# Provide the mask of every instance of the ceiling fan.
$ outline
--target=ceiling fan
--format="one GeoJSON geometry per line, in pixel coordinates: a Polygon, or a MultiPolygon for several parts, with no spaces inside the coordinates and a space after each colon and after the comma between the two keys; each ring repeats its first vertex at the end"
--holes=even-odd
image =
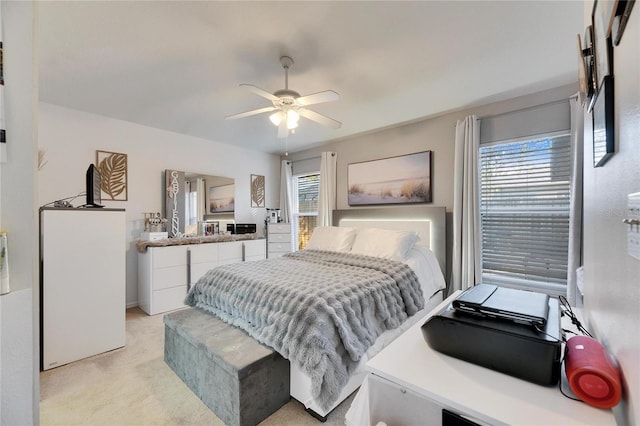
{"type": "Polygon", "coordinates": [[[294,62],[292,58],[288,56],[281,56],[280,61],[285,71],[285,88],[276,91],[272,94],[262,89],[250,84],[240,84],[256,94],[265,98],[271,101],[273,105],[266,107],[232,115],[225,117],[227,119],[235,119],[242,118],[262,113],[275,112],[269,116],[272,123],[278,127],[278,137],[283,138],[288,136],[289,132],[294,130],[298,125],[298,118],[302,116],[323,125],[334,128],[340,128],[342,123],[326,116],[306,108],[307,106],[326,102],[339,100],[339,94],[332,90],[328,90],[304,96],[302,96],[297,92],[288,88],[288,70],[294,62]]]}

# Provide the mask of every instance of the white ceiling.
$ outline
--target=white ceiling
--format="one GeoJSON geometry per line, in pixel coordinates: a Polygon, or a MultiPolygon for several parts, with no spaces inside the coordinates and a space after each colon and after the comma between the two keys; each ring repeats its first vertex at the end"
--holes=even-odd
{"type": "Polygon", "coordinates": [[[495,101],[575,82],[577,78],[576,34],[584,32],[582,1],[375,1],[292,1],[282,2],[260,1],[175,1],[47,1],[39,3],[39,88],[42,101],[188,135],[272,153],[294,152],[323,142],[378,129],[448,111],[495,101]],[[339,130],[329,129],[302,117],[297,131],[286,140],[277,138],[277,130],[264,114],[236,120],[224,120],[225,116],[270,105],[269,101],[239,86],[245,82],[273,92],[284,87],[284,72],[278,58],[282,55],[292,56],[295,62],[289,73],[289,87],[303,95],[331,89],[339,93],[341,100],[309,107],[343,123],[339,130]]]}

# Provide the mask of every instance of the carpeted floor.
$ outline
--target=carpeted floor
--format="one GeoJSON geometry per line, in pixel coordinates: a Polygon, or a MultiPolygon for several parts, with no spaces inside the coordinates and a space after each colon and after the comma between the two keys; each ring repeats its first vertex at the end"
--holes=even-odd
{"type": "MultiPolygon", "coordinates": [[[[163,361],[164,329],[162,315],[148,316],[138,308],[127,309],[127,338],[125,347],[40,373],[40,422],[41,426],[56,425],[223,425],[222,421],[183,383],[163,361]]],[[[293,399],[264,421],[260,425],[316,425],[323,424],[305,412],[303,405],[293,399]]],[[[354,396],[353,394],[331,413],[325,425],[345,425],[344,417],[354,396]]]]}

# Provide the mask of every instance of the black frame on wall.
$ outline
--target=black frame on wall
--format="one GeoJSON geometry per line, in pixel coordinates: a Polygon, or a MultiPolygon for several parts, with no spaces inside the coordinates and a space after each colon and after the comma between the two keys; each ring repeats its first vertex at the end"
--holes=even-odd
{"type": "Polygon", "coordinates": [[[604,77],[601,85],[595,97],[592,111],[593,133],[593,161],[594,167],[600,167],[604,165],[615,152],[614,123],[614,96],[613,77],[609,75],[604,77]]]}

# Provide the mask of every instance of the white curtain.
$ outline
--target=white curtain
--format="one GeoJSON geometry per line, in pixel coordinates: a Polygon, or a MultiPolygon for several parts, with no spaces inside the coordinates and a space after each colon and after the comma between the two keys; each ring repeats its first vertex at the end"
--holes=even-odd
{"type": "Polygon", "coordinates": [[[456,125],[454,165],[454,195],[453,218],[453,246],[451,291],[467,289],[480,282],[481,277],[479,187],[478,179],[479,175],[478,165],[480,130],[480,124],[476,115],[466,117],[463,121],[458,121],[456,125]]]}
{"type": "Polygon", "coordinates": [[[318,213],[318,226],[332,226],[332,215],[336,205],[336,174],[337,154],[334,152],[323,152],[321,155],[319,192],[318,213]]]}
{"type": "Polygon", "coordinates": [[[280,202],[280,214],[283,222],[290,223],[293,219],[293,195],[292,166],[290,161],[283,160],[281,166],[280,202]]]}
{"type": "Polygon", "coordinates": [[[584,120],[583,109],[578,96],[570,98],[571,118],[571,135],[572,157],[570,192],[569,232],[568,253],[567,286],[567,300],[573,306],[581,306],[581,300],[578,296],[576,269],[582,265],[582,212],[583,170],[583,150],[584,120]]]}

